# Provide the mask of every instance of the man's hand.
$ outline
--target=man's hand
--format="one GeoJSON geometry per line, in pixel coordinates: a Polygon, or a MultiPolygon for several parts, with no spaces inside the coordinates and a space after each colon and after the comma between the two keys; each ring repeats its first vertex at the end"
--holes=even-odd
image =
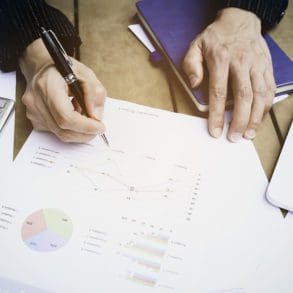
{"type": "Polygon", "coordinates": [[[22,100],[26,107],[26,115],[36,130],[53,132],[57,137],[66,142],[85,142],[91,140],[98,134],[102,134],[105,130],[105,128],[101,121],[106,93],[105,89],[97,79],[93,71],[81,63],[72,58],[73,65],[73,69],[83,88],[85,104],[90,117],[81,115],[81,108],[75,99],[71,103],[70,92],[68,86],[56,68],[40,38],[28,46],[19,62],[21,70],[25,77],[27,82],[26,90],[23,96],[22,100]]]}
{"type": "Polygon", "coordinates": [[[191,43],[190,48],[185,57],[183,67],[189,78],[192,88],[197,87],[201,82],[203,78],[203,63],[206,63],[209,74],[209,131],[212,136],[217,138],[221,136],[224,122],[224,114],[228,83],[232,91],[233,100],[234,104],[232,121],[228,133],[228,137],[232,142],[236,142],[240,140],[242,136],[248,139],[253,139],[264,115],[271,107],[275,91],[275,84],[270,53],[265,41],[261,34],[261,23],[257,16],[250,12],[236,8],[226,8],[221,11],[217,19],[210,25],[191,43]]]}

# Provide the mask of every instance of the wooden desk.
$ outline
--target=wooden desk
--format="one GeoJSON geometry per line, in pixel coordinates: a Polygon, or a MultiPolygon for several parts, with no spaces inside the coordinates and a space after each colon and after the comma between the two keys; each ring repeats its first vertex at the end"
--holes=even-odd
{"type": "MultiPolygon", "coordinates": [[[[81,61],[93,69],[108,91],[108,96],[115,97],[150,106],[193,115],[199,115],[194,106],[183,91],[171,72],[152,66],[148,59],[148,52],[137,40],[127,28],[129,24],[138,22],[136,16],[135,0],[88,0],[79,2],[79,19],[80,35],[83,41],[81,48],[81,61]]],[[[267,176],[270,177],[280,151],[282,141],[279,141],[271,116],[267,114],[254,142],[267,176]]],[[[286,15],[281,23],[271,34],[278,43],[292,59],[293,53],[292,43],[293,39],[292,25],[293,21],[293,4],[291,0],[286,15]]],[[[283,139],[286,134],[293,115],[293,100],[291,95],[288,99],[274,106],[273,110],[283,139]]],[[[26,138],[31,130],[31,126],[25,117],[24,107],[18,99],[16,114],[15,154],[17,154],[26,138]]],[[[73,23],[74,12],[73,0],[50,0],[49,3],[63,11],[73,23]]],[[[17,98],[20,98],[24,89],[24,81],[18,76],[17,98]]]]}

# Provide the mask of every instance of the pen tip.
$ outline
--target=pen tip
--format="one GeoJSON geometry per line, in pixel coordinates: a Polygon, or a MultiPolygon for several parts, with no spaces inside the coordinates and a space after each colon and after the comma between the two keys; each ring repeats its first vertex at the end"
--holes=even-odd
{"type": "Polygon", "coordinates": [[[103,140],[108,147],[110,147],[109,141],[108,140],[105,134],[102,134],[101,136],[103,140]]]}

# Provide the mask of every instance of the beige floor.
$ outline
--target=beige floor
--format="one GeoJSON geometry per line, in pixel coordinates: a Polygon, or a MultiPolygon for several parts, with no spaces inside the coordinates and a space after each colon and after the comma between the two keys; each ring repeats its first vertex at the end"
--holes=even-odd
{"type": "MultiPolygon", "coordinates": [[[[137,23],[135,4],[135,0],[88,0],[79,2],[79,11],[80,33],[83,43],[81,50],[81,61],[91,67],[108,90],[108,95],[126,100],[164,109],[194,115],[199,115],[194,106],[183,91],[171,72],[164,68],[158,68],[151,65],[148,59],[148,52],[127,29],[128,24],[137,23]],[[170,85],[176,97],[173,101],[168,83],[167,75],[170,81],[170,85]]],[[[266,116],[257,137],[254,142],[267,176],[270,177],[281,147],[271,120],[270,116],[266,116]]],[[[292,25],[293,21],[293,6],[292,1],[285,17],[281,23],[271,34],[278,43],[292,59],[293,53],[292,43],[293,39],[292,25]]],[[[31,129],[29,122],[25,118],[23,106],[18,101],[16,115],[15,154],[17,154],[31,129]]],[[[293,115],[293,101],[292,96],[286,100],[274,106],[274,111],[283,136],[284,138],[293,115]]],[[[73,0],[65,0],[61,1],[51,0],[49,3],[62,10],[69,18],[73,21],[73,0]]],[[[24,89],[24,82],[19,75],[18,82],[17,96],[20,97],[24,89]]]]}

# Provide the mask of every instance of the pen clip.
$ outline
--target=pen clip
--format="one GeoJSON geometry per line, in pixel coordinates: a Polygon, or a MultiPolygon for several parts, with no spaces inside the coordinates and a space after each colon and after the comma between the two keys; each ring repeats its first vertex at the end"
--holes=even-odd
{"type": "Polygon", "coordinates": [[[67,54],[65,50],[55,34],[52,30],[48,30],[48,32],[49,34],[56,46],[60,51],[63,55],[65,59],[70,66],[74,65],[73,64],[70,58],[67,54]]]}

